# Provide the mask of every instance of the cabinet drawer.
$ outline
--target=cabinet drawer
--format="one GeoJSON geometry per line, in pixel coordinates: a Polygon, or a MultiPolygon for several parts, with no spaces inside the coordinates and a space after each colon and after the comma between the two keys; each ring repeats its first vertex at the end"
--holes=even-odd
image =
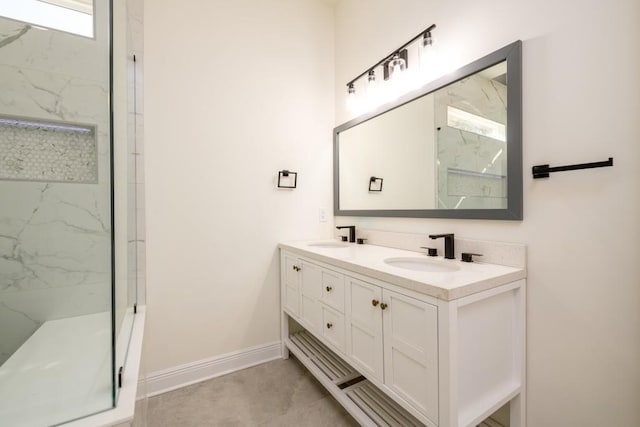
{"type": "Polygon", "coordinates": [[[344,276],[338,273],[323,269],[321,272],[321,293],[322,291],[321,301],[325,304],[337,310],[341,313],[344,313],[345,292],[344,287],[344,276]]]}
{"type": "Polygon", "coordinates": [[[344,315],[330,308],[323,305],[322,308],[322,316],[323,322],[322,326],[323,330],[322,334],[326,341],[333,345],[337,349],[344,353],[345,347],[345,320],[344,315]]]}

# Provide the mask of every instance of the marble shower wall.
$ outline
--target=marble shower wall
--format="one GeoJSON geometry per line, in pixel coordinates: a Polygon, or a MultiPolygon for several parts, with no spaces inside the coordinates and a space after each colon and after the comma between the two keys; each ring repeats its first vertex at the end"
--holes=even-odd
{"type": "Polygon", "coordinates": [[[27,24],[0,17],[0,115],[95,126],[97,146],[97,183],[16,181],[0,180],[0,314],[0,363],[7,359],[44,321],[110,310],[111,285],[109,127],[109,66],[107,25],[100,25],[107,17],[106,2],[96,2],[96,39],[89,39],[56,31],[38,29],[27,24]]]}
{"type": "Polygon", "coordinates": [[[436,92],[435,100],[438,166],[437,177],[437,203],[439,208],[459,208],[464,209],[481,208],[505,209],[507,205],[506,181],[507,165],[507,146],[505,142],[472,132],[448,126],[446,107],[450,106],[504,125],[507,123],[507,88],[505,84],[487,77],[481,72],[448,86],[444,89],[436,92]]]}

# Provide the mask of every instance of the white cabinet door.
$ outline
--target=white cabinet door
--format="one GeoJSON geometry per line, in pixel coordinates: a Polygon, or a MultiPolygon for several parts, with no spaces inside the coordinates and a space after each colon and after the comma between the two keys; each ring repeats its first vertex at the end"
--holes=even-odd
{"type": "Polygon", "coordinates": [[[384,381],[385,385],[402,397],[423,413],[435,423],[438,424],[438,380],[437,307],[427,303],[384,289],[382,297],[384,338],[384,381]]]}
{"type": "Polygon", "coordinates": [[[321,333],[322,329],[322,312],[320,302],[319,302],[322,295],[322,279],[321,268],[313,264],[302,262],[302,277],[301,288],[300,315],[301,321],[306,328],[317,333],[321,333]]]}
{"type": "Polygon", "coordinates": [[[347,277],[346,282],[346,335],[347,345],[346,352],[354,366],[360,370],[365,376],[383,381],[383,337],[382,316],[383,312],[379,306],[382,299],[382,289],[378,286],[347,277]]]}
{"type": "Polygon", "coordinates": [[[282,302],[285,308],[293,315],[298,316],[299,312],[300,284],[301,261],[296,257],[288,255],[284,255],[284,261],[282,264],[284,271],[282,275],[284,281],[282,285],[282,291],[283,293],[282,302]]]}

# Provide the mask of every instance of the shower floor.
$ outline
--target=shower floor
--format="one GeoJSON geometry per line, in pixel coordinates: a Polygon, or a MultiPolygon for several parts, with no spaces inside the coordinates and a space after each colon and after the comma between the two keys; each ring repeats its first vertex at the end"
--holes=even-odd
{"type": "Polygon", "coordinates": [[[99,313],[45,322],[0,368],[0,419],[3,426],[22,427],[53,425],[112,408],[111,347],[111,316],[109,312],[99,313]]]}

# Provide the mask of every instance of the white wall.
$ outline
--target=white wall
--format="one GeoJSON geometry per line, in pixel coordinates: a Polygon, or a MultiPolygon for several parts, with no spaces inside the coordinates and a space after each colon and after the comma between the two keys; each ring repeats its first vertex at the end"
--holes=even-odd
{"type": "Polygon", "coordinates": [[[448,68],[467,63],[516,40],[523,40],[524,86],[524,220],[520,222],[408,219],[336,218],[336,222],[377,229],[426,233],[451,231],[460,237],[524,243],[528,245],[527,358],[528,425],[535,427],[566,426],[640,426],[640,238],[640,127],[638,119],[640,111],[640,26],[640,4],[635,0],[553,2],[549,0],[512,2],[507,0],[442,2],[419,0],[345,0],[338,3],[336,13],[336,125],[351,119],[345,108],[345,83],[433,22],[439,27],[433,33],[448,68]],[[602,160],[614,156],[615,167],[554,174],[549,180],[531,180],[531,165],[548,163],[558,165],[602,160]]]}
{"type": "Polygon", "coordinates": [[[333,10],[330,5],[316,0],[206,1],[149,0],[145,2],[145,134],[147,218],[147,300],[149,308],[145,341],[147,370],[154,371],[253,346],[279,340],[279,269],[277,243],[285,240],[331,236],[332,222],[319,224],[318,208],[331,209],[331,187],[333,107],[333,10]],[[297,190],[276,190],[277,171],[283,168],[299,172],[297,190]]]}

